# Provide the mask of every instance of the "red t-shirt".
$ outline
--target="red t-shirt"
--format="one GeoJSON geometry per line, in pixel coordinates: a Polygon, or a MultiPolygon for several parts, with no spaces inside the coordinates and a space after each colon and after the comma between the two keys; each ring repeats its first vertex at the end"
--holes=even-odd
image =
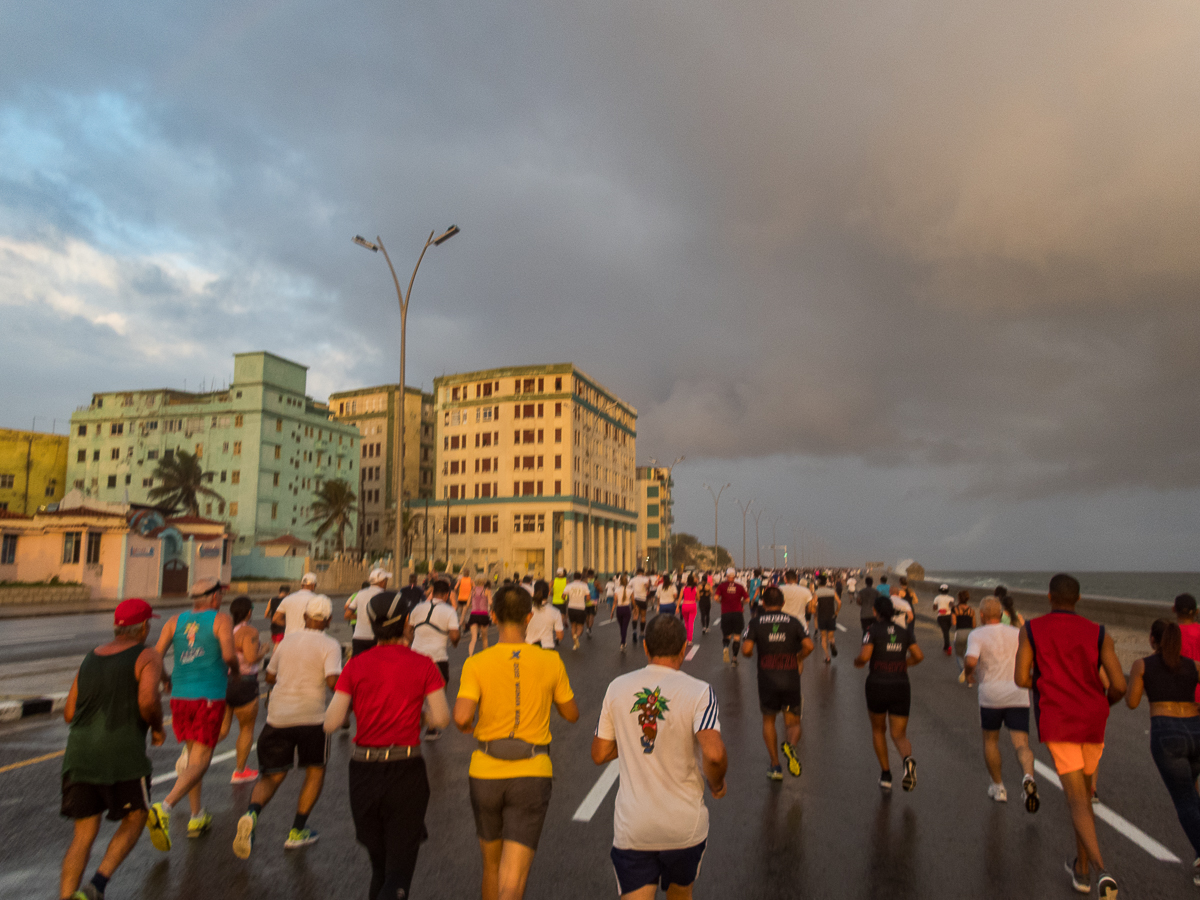
{"type": "MultiPolygon", "coordinates": [[[[1200,662],[1200,623],[1187,623],[1180,625],[1182,636],[1182,656],[1200,662]]],[[[1196,691],[1196,701],[1200,703],[1200,685],[1196,691]]]]}
{"type": "Polygon", "coordinates": [[[444,687],[445,683],[436,665],[431,659],[400,644],[377,646],[351,659],[346,665],[337,681],[335,690],[350,695],[357,724],[355,743],[364,747],[413,746],[420,744],[420,717],[425,696],[444,687]]]}
{"type": "Polygon", "coordinates": [[[1075,613],[1057,610],[1028,621],[1025,626],[1034,654],[1034,684],[1033,707],[1041,742],[1103,743],[1109,708],[1105,688],[1099,677],[1100,646],[1103,632],[1099,625],[1075,613]]]}
{"type": "Polygon", "coordinates": [[[722,613],[734,613],[742,611],[743,605],[748,599],[748,594],[746,588],[736,581],[730,581],[726,580],[717,585],[713,591],[720,604],[722,613]]]}

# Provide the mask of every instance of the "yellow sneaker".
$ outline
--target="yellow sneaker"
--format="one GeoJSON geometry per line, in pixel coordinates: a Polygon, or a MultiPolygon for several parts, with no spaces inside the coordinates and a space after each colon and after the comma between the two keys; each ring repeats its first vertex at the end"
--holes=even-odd
{"type": "Polygon", "coordinates": [[[213,817],[203,809],[199,815],[189,819],[187,833],[189,838],[197,838],[205,834],[211,829],[213,817]]]}
{"type": "Polygon", "coordinates": [[[169,830],[170,814],[164,810],[161,803],[153,803],[148,814],[146,827],[149,832],[152,845],[161,852],[168,852],[172,846],[169,830]]]}

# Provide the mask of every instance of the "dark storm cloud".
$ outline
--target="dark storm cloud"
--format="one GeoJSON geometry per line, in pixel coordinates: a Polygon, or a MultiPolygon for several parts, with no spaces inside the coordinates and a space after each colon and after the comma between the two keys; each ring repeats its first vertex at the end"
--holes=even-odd
{"type": "MultiPolygon", "coordinates": [[[[987,9],[949,2],[826,4],[652,2],[603,4],[485,3],[451,9],[379,2],[348,9],[305,3],[193,4],[185,9],[113,5],[101,21],[81,6],[6,9],[0,104],[0,172],[0,229],[30,266],[22,306],[53,297],[72,353],[96,352],[73,396],[82,397],[132,364],[111,352],[115,316],[125,316],[125,346],[185,344],[185,354],[151,354],[119,376],[157,381],[228,371],[230,352],[262,346],[309,363],[316,393],[394,378],[396,311],[384,262],[349,243],[351,234],[382,235],[405,279],[427,230],[458,222],[464,233],[424,261],[410,314],[410,380],[421,384],[444,372],[529,361],[572,360],[639,406],[641,455],[719,460],[807,458],[860,463],[905,477],[918,469],[963,503],[1121,490],[1183,490],[1200,483],[1197,366],[1200,211],[1200,88],[1194,70],[1200,12],[1179,4],[1013,4],[987,9]],[[100,281],[70,267],[70,253],[40,257],[30,247],[71,245],[93,248],[100,281]]],[[[17,354],[36,373],[40,356],[17,354]]]]}

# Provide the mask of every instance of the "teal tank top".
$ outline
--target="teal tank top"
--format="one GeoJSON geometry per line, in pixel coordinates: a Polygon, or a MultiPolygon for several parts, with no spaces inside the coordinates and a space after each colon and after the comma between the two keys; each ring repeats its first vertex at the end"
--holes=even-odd
{"type": "Polygon", "coordinates": [[[222,656],[219,642],[213,632],[216,610],[207,610],[199,613],[190,611],[179,614],[173,638],[174,664],[172,675],[172,698],[179,699],[225,700],[227,687],[228,667],[222,656]]]}

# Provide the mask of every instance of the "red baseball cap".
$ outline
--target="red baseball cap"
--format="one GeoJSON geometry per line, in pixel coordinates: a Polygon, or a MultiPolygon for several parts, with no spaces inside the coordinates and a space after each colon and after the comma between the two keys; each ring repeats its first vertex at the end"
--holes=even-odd
{"type": "Polygon", "coordinates": [[[153,613],[151,606],[141,598],[132,598],[121,602],[117,607],[114,614],[114,624],[117,628],[140,624],[147,621],[151,618],[159,618],[157,614],[153,613]]]}

